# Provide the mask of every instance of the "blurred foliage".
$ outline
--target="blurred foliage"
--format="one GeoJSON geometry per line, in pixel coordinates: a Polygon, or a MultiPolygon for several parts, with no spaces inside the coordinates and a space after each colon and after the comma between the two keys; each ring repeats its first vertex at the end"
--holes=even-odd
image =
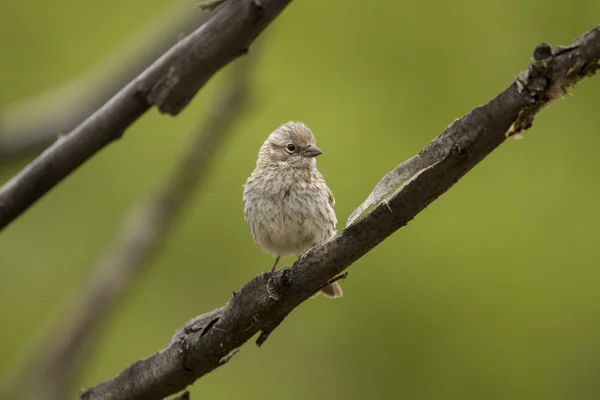
{"type": "MultiPolygon", "coordinates": [[[[229,365],[201,379],[192,388],[192,398],[239,399],[333,399],[394,398],[419,399],[599,399],[597,374],[600,369],[600,257],[597,253],[600,190],[596,180],[600,170],[598,97],[600,77],[581,81],[573,98],[558,102],[540,114],[522,141],[510,140],[404,228],[356,263],[343,285],[346,297],[336,302],[320,298],[307,302],[291,315],[261,349],[248,344],[229,365]]],[[[254,246],[242,215],[241,186],[254,166],[257,150],[270,131],[289,119],[299,119],[311,126],[324,153],[318,163],[338,201],[339,230],[352,210],[363,201],[380,177],[417,151],[456,118],[494,97],[526,66],[533,48],[540,42],[565,45],[598,23],[600,3],[592,0],[483,2],[471,0],[420,2],[306,0],[293,2],[266,32],[255,71],[253,102],[213,164],[210,178],[170,236],[164,250],[121,303],[106,326],[90,363],[72,393],[111,377],[133,361],[147,356],[166,344],[176,327],[191,317],[226,303],[232,291],[272,264],[272,258],[254,246]]],[[[11,372],[33,339],[41,336],[64,310],[132,206],[168,174],[219,84],[214,79],[182,115],[174,119],[152,111],[128,130],[124,138],[94,157],[0,235],[0,374],[11,372]]],[[[123,40],[159,18],[174,4],[139,0],[90,2],[67,0],[30,3],[4,0],[0,20],[0,44],[2,48],[0,106],[35,95],[76,77],[116,51],[123,40]]],[[[21,169],[29,160],[22,160],[0,167],[2,183],[21,169]]]]}

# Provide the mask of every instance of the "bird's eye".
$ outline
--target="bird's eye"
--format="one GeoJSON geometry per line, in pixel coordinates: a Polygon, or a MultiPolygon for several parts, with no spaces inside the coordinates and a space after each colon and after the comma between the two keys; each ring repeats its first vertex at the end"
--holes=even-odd
{"type": "Polygon", "coordinates": [[[295,152],[297,148],[296,147],[293,143],[289,143],[291,144],[287,144],[285,148],[287,152],[291,154],[295,152]]]}

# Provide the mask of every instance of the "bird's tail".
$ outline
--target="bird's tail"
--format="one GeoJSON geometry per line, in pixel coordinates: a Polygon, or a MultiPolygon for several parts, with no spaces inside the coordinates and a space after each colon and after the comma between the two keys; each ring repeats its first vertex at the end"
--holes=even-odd
{"type": "Polygon", "coordinates": [[[321,293],[330,298],[335,298],[342,297],[343,293],[341,287],[338,282],[334,282],[330,284],[321,288],[320,291],[321,293]]]}

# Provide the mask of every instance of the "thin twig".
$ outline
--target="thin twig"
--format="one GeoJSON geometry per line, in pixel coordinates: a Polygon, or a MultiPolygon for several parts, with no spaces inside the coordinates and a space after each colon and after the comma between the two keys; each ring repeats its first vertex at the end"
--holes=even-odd
{"type": "Polygon", "coordinates": [[[348,277],[348,272],[345,272],[341,274],[330,279],[326,282],[320,286],[316,292],[322,288],[340,280],[345,279],[348,277]]]}
{"type": "Polygon", "coordinates": [[[258,342],[262,343],[293,309],[312,296],[321,285],[341,273],[350,265],[406,224],[453,185],[511,135],[517,134],[531,126],[534,116],[551,101],[560,98],[582,78],[593,74],[600,66],[600,26],[584,34],[567,48],[560,48],[554,53],[546,51],[543,44],[536,49],[531,63],[507,89],[487,103],[454,122],[419,153],[421,157],[435,161],[415,174],[388,198],[386,204],[380,203],[362,218],[355,221],[329,242],[310,250],[291,267],[285,267],[276,272],[265,272],[255,277],[234,294],[225,306],[206,314],[215,322],[201,334],[197,331],[181,329],[164,349],[145,359],[134,363],[117,376],[82,393],[81,400],[94,400],[157,399],[186,387],[201,377],[222,365],[219,361],[261,331],[258,342]]]}
{"type": "Polygon", "coordinates": [[[230,80],[226,82],[220,94],[222,98],[216,99],[202,126],[192,138],[192,143],[188,146],[173,174],[166,179],[161,190],[143,201],[131,211],[115,241],[93,268],[93,274],[85,288],[74,300],[75,308],[66,314],[64,319],[47,342],[42,344],[26,365],[15,385],[23,395],[23,380],[28,382],[27,387],[31,394],[29,398],[37,400],[61,400],[66,398],[72,382],[81,369],[90,348],[90,342],[96,337],[115,304],[127,291],[134,279],[142,273],[149,264],[149,260],[160,248],[177,216],[181,213],[186,202],[200,186],[206,176],[211,156],[216,153],[232,123],[242,113],[248,94],[250,57],[235,65],[230,80]]]}

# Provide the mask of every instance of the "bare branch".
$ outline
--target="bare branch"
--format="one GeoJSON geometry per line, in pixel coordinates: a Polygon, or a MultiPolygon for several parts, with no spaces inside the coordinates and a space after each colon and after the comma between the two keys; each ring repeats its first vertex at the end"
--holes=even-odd
{"type": "MultiPolygon", "coordinates": [[[[245,59],[235,65],[230,80],[224,84],[225,88],[220,93],[222,98],[216,99],[202,126],[187,148],[173,174],[166,179],[161,191],[145,200],[131,211],[114,243],[93,269],[92,277],[81,294],[73,302],[75,309],[66,314],[57,331],[43,344],[26,365],[15,385],[22,392],[26,386],[32,399],[61,400],[66,398],[71,384],[89,351],[91,339],[97,336],[106,318],[117,302],[148,264],[149,258],[156,254],[167,236],[171,225],[182,210],[185,203],[199,188],[208,170],[207,166],[232,123],[241,112],[246,104],[250,59],[245,59]]],[[[195,325],[201,320],[194,320],[195,325]]]]}
{"type": "MultiPolygon", "coordinates": [[[[507,132],[507,136],[517,134],[531,125],[534,116],[546,102],[561,97],[570,89],[573,84],[571,75],[581,73],[580,68],[588,68],[592,74],[596,68],[591,64],[586,66],[574,65],[573,70],[567,71],[563,81],[554,81],[554,86],[549,88],[545,91],[547,84],[545,75],[553,62],[553,54],[550,45],[543,43],[535,49],[529,70],[521,73],[516,82],[520,91],[526,90],[527,85],[531,88],[529,93],[522,92],[521,95],[528,96],[533,105],[521,111],[520,117],[507,132]],[[540,87],[544,90],[540,91],[540,87]]],[[[392,171],[383,177],[368,197],[348,218],[346,226],[350,225],[368,209],[382,201],[396,190],[403,184],[418,173],[441,161],[447,155],[447,149],[435,141],[418,154],[399,165],[392,171]]],[[[569,52],[580,46],[580,42],[587,38],[584,34],[571,45],[566,47],[558,46],[554,55],[558,55],[569,52]]]]}
{"type": "Polygon", "coordinates": [[[144,30],[123,46],[118,53],[83,76],[53,90],[13,104],[0,111],[0,161],[9,160],[13,157],[50,145],[59,135],[70,132],[117,93],[120,89],[142,72],[173,45],[208,20],[215,12],[196,12],[193,2],[186,0],[159,22],[144,30]]]}
{"type": "Polygon", "coordinates": [[[237,0],[228,3],[211,19],[172,48],[70,133],[60,138],[0,189],[0,231],[84,162],[108,144],[122,136],[125,130],[151,107],[156,106],[160,112],[176,115],[185,107],[203,85],[220,69],[241,55],[247,53],[250,45],[291,0],[265,0],[259,3],[254,0],[237,0]]]}
{"type": "Polygon", "coordinates": [[[536,48],[528,70],[521,73],[515,82],[495,98],[454,122],[418,154],[431,163],[414,174],[383,203],[379,204],[362,218],[351,224],[332,240],[310,250],[291,267],[285,267],[275,273],[265,272],[255,277],[234,294],[225,306],[210,313],[210,323],[201,324],[203,329],[179,331],[166,348],[146,359],[136,362],[114,378],[90,389],[81,395],[81,399],[92,400],[156,399],[180,390],[221,365],[221,361],[257,333],[262,332],[259,338],[260,344],[292,310],[315,293],[319,287],[342,272],[350,265],[412,219],[510,136],[530,127],[536,113],[552,100],[559,98],[585,76],[591,76],[600,66],[600,26],[584,34],[568,47],[559,47],[553,54],[544,43],[536,48]]]}

